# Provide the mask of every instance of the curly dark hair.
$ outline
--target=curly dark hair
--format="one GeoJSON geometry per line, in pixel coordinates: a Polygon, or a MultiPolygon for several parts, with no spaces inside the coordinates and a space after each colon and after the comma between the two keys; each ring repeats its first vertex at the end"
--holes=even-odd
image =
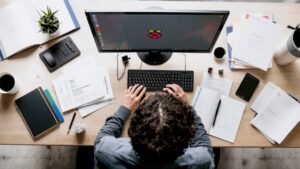
{"type": "Polygon", "coordinates": [[[133,148],[142,160],[154,163],[167,163],[175,160],[184,153],[184,151],[189,145],[195,133],[195,128],[194,119],[195,113],[192,107],[182,102],[170,94],[160,93],[156,93],[156,94],[149,96],[146,100],[141,103],[132,117],[128,131],[128,135],[130,136],[133,148]]]}

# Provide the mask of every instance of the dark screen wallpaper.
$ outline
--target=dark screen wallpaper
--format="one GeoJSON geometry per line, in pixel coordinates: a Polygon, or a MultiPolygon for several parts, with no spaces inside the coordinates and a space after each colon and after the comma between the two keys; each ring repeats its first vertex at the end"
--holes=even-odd
{"type": "Polygon", "coordinates": [[[102,50],[178,50],[209,50],[209,49],[215,38],[225,16],[221,14],[177,14],[136,14],[128,13],[124,14],[118,13],[93,13],[91,16],[95,31],[102,50]]]}

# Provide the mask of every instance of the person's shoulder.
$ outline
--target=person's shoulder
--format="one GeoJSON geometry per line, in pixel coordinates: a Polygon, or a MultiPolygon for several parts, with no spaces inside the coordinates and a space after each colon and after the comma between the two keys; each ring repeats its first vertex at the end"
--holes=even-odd
{"type": "Polygon", "coordinates": [[[185,153],[177,159],[178,164],[180,167],[195,168],[199,168],[203,169],[208,168],[214,168],[214,159],[212,155],[207,147],[196,147],[194,148],[190,148],[186,149],[185,153]]]}

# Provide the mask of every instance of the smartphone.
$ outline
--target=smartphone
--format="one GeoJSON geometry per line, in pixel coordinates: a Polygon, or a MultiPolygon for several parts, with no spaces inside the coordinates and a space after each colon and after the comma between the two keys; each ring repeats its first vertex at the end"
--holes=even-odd
{"type": "Polygon", "coordinates": [[[237,96],[246,101],[249,101],[251,98],[253,94],[259,83],[259,79],[252,75],[248,73],[247,72],[236,92],[236,94],[237,96]]]}

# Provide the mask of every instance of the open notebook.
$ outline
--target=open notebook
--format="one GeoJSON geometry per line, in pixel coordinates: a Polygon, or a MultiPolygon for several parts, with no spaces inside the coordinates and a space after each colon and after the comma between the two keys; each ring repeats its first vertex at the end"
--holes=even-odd
{"type": "Polygon", "coordinates": [[[70,5],[68,0],[46,0],[44,1],[38,1],[38,3],[34,3],[19,1],[10,3],[0,9],[0,61],[9,57],[17,53],[34,46],[40,45],[52,39],[56,38],[65,34],[73,30],[79,29],[79,25],[77,20],[70,5]],[[38,13],[42,10],[46,10],[48,5],[53,11],[59,10],[56,15],[60,22],[59,30],[59,34],[53,37],[40,32],[38,21],[40,17],[38,13]]]}
{"type": "Polygon", "coordinates": [[[235,141],[236,136],[243,113],[245,108],[245,104],[241,102],[228,97],[228,96],[221,95],[217,92],[213,90],[204,87],[202,88],[197,88],[194,97],[192,104],[197,113],[200,117],[205,128],[210,135],[214,136],[232,143],[235,141]],[[220,103],[218,111],[217,110],[218,105],[220,100],[220,103]]]}

